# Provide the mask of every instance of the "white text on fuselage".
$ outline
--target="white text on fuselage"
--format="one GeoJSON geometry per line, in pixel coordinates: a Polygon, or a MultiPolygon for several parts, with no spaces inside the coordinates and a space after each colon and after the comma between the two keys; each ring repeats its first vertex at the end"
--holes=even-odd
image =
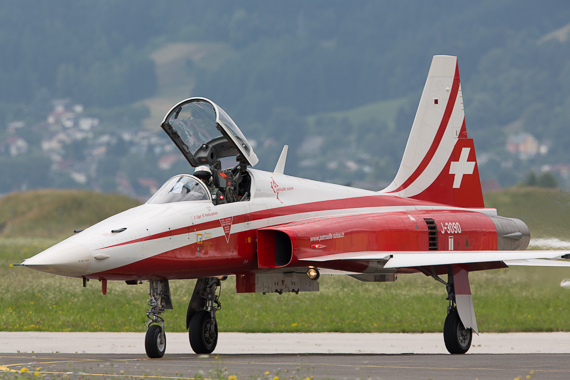
{"type": "Polygon", "coordinates": [[[441,228],[442,226],[441,232],[442,234],[449,233],[447,234],[461,233],[461,227],[460,223],[456,222],[448,222],[444,223],[441,223],[441,228]]]}
{"type": "Polygon", "coordinates": [[[193,216],[194,220],[200,220],[198,219],[213,217],[218,215],[218,212],[213,212],[209,213],[205,213],[196,215],[193,216]]]}
{"type": "Polygon", "coordinates": [[[278,200],[282,203],[283,203],[279,197],[279,193],[281,192],[290,191],[294,190],[294,187],[279,187],[279,186],[272,177],[270,184],[270,185],[272,189],[276,195],[277,200],[278,200]]]}
{"type": "Polygon", "coordinates": [[[332,239],[343,238],[344,236],[344,232],[338,232],[333,234],[331,233],[328,234],[315,237],[311,237],[310,240],[311,242],[316,241],[330,240],[332,239]]]}

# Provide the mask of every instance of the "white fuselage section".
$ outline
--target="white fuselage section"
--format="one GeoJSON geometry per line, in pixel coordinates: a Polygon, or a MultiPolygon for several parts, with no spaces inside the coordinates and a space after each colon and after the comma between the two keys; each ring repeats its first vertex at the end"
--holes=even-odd
{"type": "MultiPolygon", "coordinates": [[[[211,201],[176,202],[163,204],[145,204],[125,211],[102,221],[25,261],[25,266],[55,274],[77,277],[89,276],[125,266],[184,247],[209,240],[229,243],[229,237],[234,234],[301,219],[359,211],[351,209],[340,210],[304,211],[301,205],[319,202],[375,195],[376,192],[309,180],[250,169],[251,183],[251,200],[214,206],[211,201]],[[271,211],[280,208],[290,208],[290,206],[301,206],[293,210],[282,213],[271,211]],[[247,220],[242,217],[254,213],[260,216],[254,220],[247,220]]],[[[249,263],[256,259],[251,256],[249,263]]],[[[228,246],[229,251],[236,248],[228,246]]]]}

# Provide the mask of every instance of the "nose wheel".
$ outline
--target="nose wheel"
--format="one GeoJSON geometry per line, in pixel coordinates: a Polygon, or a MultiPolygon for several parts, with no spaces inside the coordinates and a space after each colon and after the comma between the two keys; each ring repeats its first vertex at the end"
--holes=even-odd
{"type": "Polygon", "coordinates": [[[166,350],[166,338],[164,330],[163,325],[159,324],[151,324],[148,328],[146,333],[145,340],[145,349],[146,353],[149,358],[159,358],[163,357],[166,350]]]}
{"type": "Polygon", "coordinates": [[[145,338],[145,349],[146,353],[149,358],[159,358],[163,357],[166,350],[166,338],[163,318],[158,315],[164,313],[165,309],[172,309],[172,304],[169,287],[168,280],[149,280],[149,306],[151,307],[147,312],[147,316],[150,320],[147,325],[147,330],[145,338]]]}

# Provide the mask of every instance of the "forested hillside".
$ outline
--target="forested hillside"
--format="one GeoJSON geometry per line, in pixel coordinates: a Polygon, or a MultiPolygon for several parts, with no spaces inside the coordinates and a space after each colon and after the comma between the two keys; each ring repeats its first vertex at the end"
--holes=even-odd
{"type": "Polygon", "coordinates": [[[475,140],[482,177],[508,187],[524,180],[532,169],[537,173],[551,171],[565,188],[569,186],[570,158],[568,154],[570,107],[570,9],[564,1],[483,1],[470,3],[410,1],[310,1],[271,2],[256,0],[207,2],[179,0],[164,2],[141,0],[134,2],[53,0],[41,2],[30,0],[0,0],[0,193],[43,187],[83,187],[105,191],[116,191],[146,197],[168,177],[182,171],[191,171],[159,130],[160,119],[176,101],[189,96],[207,96],[224,108],[252,141],[260,160],[259,169],[272,169],[283,144],[290,144],[286,173],[321,180],[378,188],[390,181],[397,170],[433,54],[458,55],[468,131],[475,140]]]}

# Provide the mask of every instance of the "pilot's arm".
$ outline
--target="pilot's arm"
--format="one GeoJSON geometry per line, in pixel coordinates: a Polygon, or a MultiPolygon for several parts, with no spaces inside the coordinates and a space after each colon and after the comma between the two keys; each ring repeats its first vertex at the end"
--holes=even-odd
{"type": "Polygon", "coordinates": [[[226,204],[227,202],[224,195],[223,194],[218,188],[213,185],[210,187],[212,198],[214,205],[226,204]]]}

